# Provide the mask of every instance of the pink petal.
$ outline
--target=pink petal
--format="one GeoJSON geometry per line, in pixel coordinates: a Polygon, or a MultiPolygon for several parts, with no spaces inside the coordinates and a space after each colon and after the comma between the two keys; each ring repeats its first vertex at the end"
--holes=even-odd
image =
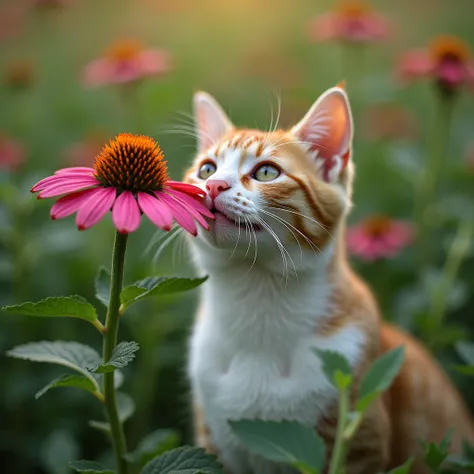
{"type": "Polygon", "coordinates": [[[421,49],[408,51],[400,57],[398,67],[398,73],[401,78],[407,80],[428,76],[434,71],[435,65],[428,51],[421,49]]]}
{"type": "MultiPolygon", "coordinates": [[[[178,202],[181,206],[191,214],[194,218],[204,229],[208,230],[210,229],[209,225],[203,217],[197,210],[192,203],[187,203],[175,196],[171,197],[178,202]]],[[[189,197],[188,197],[190,199],[194,199],[189,197]]]]}
{"type": "Polygon", "coordinates": [[[94,169],[89,167],[69,167],[67,168],[63,168],[56,171],[55,170],[55,174],[73,173],[77,173],[89,175],[93,175],[94,173],[94,169]]]}
{"type": "Polygon", "coordinates": [[[201,214],[211,219],[215,219],[214,215],[211,211],[195,198],[188,195],[182,192],[171,189],[165,189],[166,192],[176,198],[182,201],[186,204],[193,208],[201,214]]]}
{"type": "Polygon", "coordinates": [[[142,74],[153,76],[157,76],[162,75],[168,72],[171,68],[171,55],[167,51],[161,50],[145,50],[140,53],[138,58],[141,68],[142,74]]]}
{"type": "MultiPolygon", "coordinates": [[[[47,188],[54,184],[65,183],[71,183],[72,180],[81,181],[85,179],[88,180],[92,176],[87,176],[83,174],[73,174],[65,173],[63,174],[50,176],[41,180],[37,183],[31,188],[31,192],[37,192],[47,188]]],[[[96,179],[96,184],[100,184],[99,183],[96,179]]]]}
{"type": "Polygon", "coordinates": [[[114,204],[112,212],[112,218],[115,226],[120,233],[128,234],[135,231],[139,227],[141,214],[137,201],[132,192],[126,190],[117,198],[114,204]]]}
{"type": "Polygon", "coordinates": [[[50,211],[50,217],[54,220],[66,217],[74,213],[81,207],[84,202],[88,200],[92,193],[94,193],[96,188],[93,188],[64,196],[54,203],[50,211]]]}
{"type": "Polygon", "coordinates": [[[76,216],[76,224],[79,230],[84,230],[92,226],[102,219],[107,212],[111,209],[116,197],[116,189],[113,187],[108,187],[106,188],[96,188],[87,201],[82,204],[76,216]]]}
{"type": "Polygon", "coordinates": [[[196,186],[185,183],[170,180],[165,183],[166,186],[188,194],[192,194],[204,197],[206,196],[206,192],[200,188],[196,186]]]}
{"type": "Polygon", "coordinates": [[[174,218],[179,225],[190,233],[195,236],[197,235],[197,231],[195,223],[192,215],[189,211],[184,205],[177,201],[173,198],[164,193],[155,192],[155,195],[159,196],[161,200],[165,202],[171,210],[174,218]]]}
{"type": "Polygon", "coordinates": [[[76,192],[89,187],[99,185],[97,179],[91,177],[89,178],[85,177],[80,179],[68,178],[64,178],[64,180],[50,184],[49,184],[42,190],[38,196],[38,199],[53,197],[73,192],[76,192]]]}
{"type": "Polygon", "coordinates": [[[147,193],[142,192],[138,192],[138,202],[141,209],[146,216],[158,227],[164,230],[169,231],[171,228],[173,220],[173,214],[166,204],[165,204],[159,199],[147,193]]]}

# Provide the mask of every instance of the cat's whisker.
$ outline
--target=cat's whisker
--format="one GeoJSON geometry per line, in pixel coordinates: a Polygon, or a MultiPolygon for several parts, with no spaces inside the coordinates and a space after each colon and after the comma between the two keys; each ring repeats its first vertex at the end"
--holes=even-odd
{"type": "Polygon", "coordinates": [[[236,243],[232,252],[229,258],[229,260],[232,258],[235,252],[239,242],[241,233],[241,219],[239,215],[238,220],[238,235],[236,243]]]}
{"type": "Polygon", "coordinates": [[[247,275],[251,271],[255,264],[257,260],[258,252],[258,243],[256,233],[251,224],[247,216],[243,215],[245,216],[243,216],[246,222],[246,225],[248,225],[250,234],[250,243],[252,240],[252,236],[255,244],[254,249],[254,257],[251,265],[245,275],[247,275]]]}
{"type": "Polygon", "coordinates": [[[159,247],[155,253],[152,260],[152,265],[156,267],[158,260],[160,256],[168,245],[181,234],[182,230],[181,228],[177,227],[175,227],[179,230],[174,231],[174,232],[169,234],[164,241],[159,247]]]}

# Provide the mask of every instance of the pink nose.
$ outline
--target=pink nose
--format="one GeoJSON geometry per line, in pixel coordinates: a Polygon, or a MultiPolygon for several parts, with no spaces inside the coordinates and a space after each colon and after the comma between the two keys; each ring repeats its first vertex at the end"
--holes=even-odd
{"type": "Polygon", "coordinates": [[[206,184],[206,188],[208,191],[211,198],[214,199],[221,193],[231,187],[230,185],[227,181],[223,180],[217,180],[209,179],[206,184]]]}

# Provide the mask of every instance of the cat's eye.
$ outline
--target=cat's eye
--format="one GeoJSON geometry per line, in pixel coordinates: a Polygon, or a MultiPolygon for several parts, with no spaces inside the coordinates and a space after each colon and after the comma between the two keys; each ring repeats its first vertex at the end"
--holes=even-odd
{"type": "Polygon", "coordinates": [[[280,174],[280,170],[276,167],[272,165],[268,164],[264,164],[255,170],[252,177],[258,181],[265,182],[271,181],[277,178],[280,174]]]}
{"type": "Polygon", "coordinates": [[[198,175],[199,178],[203,180],[207,179],[215,173],[217,169],[215,165],[211,162],[207,162],[203,164],[199,170],[198,175]]]}

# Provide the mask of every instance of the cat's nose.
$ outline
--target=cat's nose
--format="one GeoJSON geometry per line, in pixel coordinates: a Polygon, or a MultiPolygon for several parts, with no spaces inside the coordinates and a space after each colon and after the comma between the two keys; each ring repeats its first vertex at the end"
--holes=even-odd
{"type": "Polygon", "coordinates": [[[227,181],[223,180],[209,179],[206,184],[206,188],[211,198],[214,199],[221,193],[231,187],[229,183],[227,181]]]}

